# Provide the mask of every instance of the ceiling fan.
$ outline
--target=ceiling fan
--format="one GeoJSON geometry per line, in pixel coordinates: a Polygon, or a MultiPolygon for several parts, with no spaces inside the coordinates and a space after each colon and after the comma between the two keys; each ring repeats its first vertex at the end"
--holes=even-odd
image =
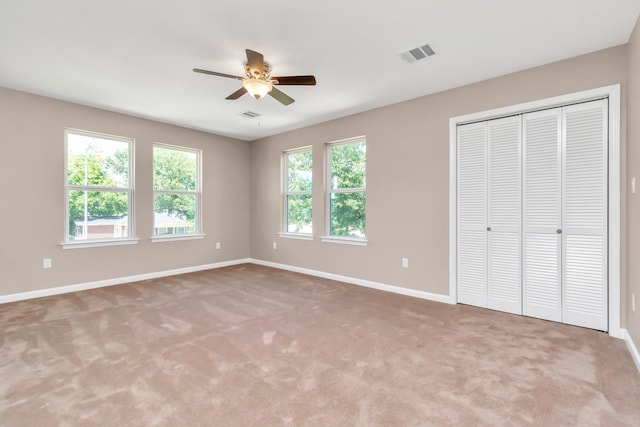
{"type": "Polygon", "coordinates": [[[271,67],[269,63],[265,62],[262,54],[246,48],[247,61],[245,65],[245,71],[246,77],[237,76],[218,72],[195,68],[193,70],[194,72],[229,78],[242,81],[242,87],[227,97],[225,99],[232,100],[238,99],[247,92],[258,100],[268,94],[283,104],[288,105],[294,102],[294,99],[284,93],[275,87],[275,85],[316,85],[316,78],[312,75],[271,77],[271,67]]]}

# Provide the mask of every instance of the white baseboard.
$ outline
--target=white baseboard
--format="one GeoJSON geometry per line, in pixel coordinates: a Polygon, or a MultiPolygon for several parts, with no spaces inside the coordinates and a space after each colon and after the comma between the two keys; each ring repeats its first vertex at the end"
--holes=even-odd
{"type": "Polygon", "coordinates": [[[640,353],[627,330],[623,329],[624,339],[638,370],[639,372],[640,370],[640,353]]]}
{"type": "MultiPolygon", "coordinates": [[[[176,275],[212,269],[241,264],[250,263],[309,275],[343,282],[394,293],[449,304],[456,304],[455,299],[450,296],[421,291],[330,273],[250,258],[234,260],[157,272],[123,277],[111,279],[25,292],[16,293],[5,295],[0,295],[0,304],[92,289],[176,275]]],[[[638,370],[640,371],[640,353],[627,330],[620,328],[615,331],[610,331],[610,335],[619,338],[624,339],[638,370]]]]}
{"type": "Polygon", "coordinates": [[[187,273],[247,263],[251,263],[315,276],[362,286],[423,299],[451,304],[455,303],[449,296],[431,293],[345,276],[314,270],[249,258],[241,259],[216,263],[130,276],[50,288],[39,290],[16,293],[0,296],[0,304],[68,293],[116,285],[187,273]]]}
{"type": "MultiPolygon", "coordinates": [[[[296,272],[343,282],[380,290],[448,304],[457,304],[452,296],[437,294],[345,276],[299,267],[251,258],[234,260],[169,270],[84,283],[10,294],[6,295],[0,295],[0,304],[62,294],[146,280],[235,265],[246,263],[252,263],[279,269],[296,272]]],[[[623,328],[608,331],[611,336],[625,340],[637,366],[640,371],[640,355],[628,332],[623,328]]]]}
{"type": "Polygon", "coordinates": [[[246,263],[253,262],[249,259],[239,259],[237,260],[227,261],[190,267],[168,270],[157,272],[116,278],[79,284],[56,287],[39,290],[9,294],[0,296],[0,304],[55,295],[110,286],[139,281],[188,273],[246,263]]]}
{"type": "Polygon", "coordinates": [[[340,275],[304,268],[255,259],[250,259],[250,262],[259,265],[281,269],[333,280],[344,282],[361,286],[380,290],[404,295],[439,302],[450,304],[456,304],[451,296],[432,293],[391,285],[340,275]]]}

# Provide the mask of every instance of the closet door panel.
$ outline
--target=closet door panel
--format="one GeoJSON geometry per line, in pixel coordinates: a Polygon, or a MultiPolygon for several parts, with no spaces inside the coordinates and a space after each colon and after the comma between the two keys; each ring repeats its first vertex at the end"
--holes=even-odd
{"type": "Polygon", "coordinates": [[[458,126],[457,132],[457,150],[458,156],[457,175],[457,191],[458,195],[457,206],[458,227],[457,232],[457,249],[458,269],[457,273],[458,287],[458,301],[462,303],[487,307],[487,236],[486,227],[487,205],[486,201],[487,147],[487,137],[486,122],[458,126]]]}
{"type": "Polygon", "coordinates": [[[486,232],[463,231],[459,233],[458,238],[458,302],[483,307],[487,307],[487,292],[486,277],[487,271],[486,232]]]}
{"type": "Polygon", "coordinates": [[[521,243],[519,234],[513,233],[492,232],[489,233],[488,242],[489,250],[488,279],[488,308],[516,314],[522,314],[520,264],[520,249],[521,243]]]}
{"type": "Polygon", "coordinates": [[[607,137],[606,116],[607,106],[606,101],[602,100],[565,107],[564,112],[564,207],[565,214],[564,225],[567,231],[602,235],[607,223],[607,137]]]}
{"type": "Polygon", "coordinates": [[[488,308],[522,315],[521,288],[521,240],[520,235],[521,213],[520,153],[521,139],[521,120],[520,115],[488,121],[488,231],[488,280],[487,284],[488,298],[488,308]]]}
{"type": "Polygon", "coordinates": [[[561,224],[561,108],[523,114],[523,314],[530,316],[557,321],[562,320],[561,263],[561,240],[559,232],[561,224]]]}
{"type": "Polygon", "coordinates": [[[563,321],[565,323],[606,331],[608,326],[607,293],[605,278],[606,268],[602,260],[606,258],[606,249],[603,244],[603,240],[600,236],[578,235],[571,235],[565,237],[565,253],[563,321]]]}
{"type": "Polygon", "coordinates": [[[523,268],[525,272],[523,291],[523,315],[560,322],[562,318],[561,311],[561,290],[560,281],[561,263],[559,238],[549,233],[528,233],[525,239],[524,251],[525,255],[523,268]]]}
{"type": "Polygon", "coordinates": [[[563,263],[565,267],[563,274],[563,321],[570,324],[603,330],[608,330],[607,289],[607,162],[608,146],[607,141],[607,100],[600,100],[565,107],[563,111],[564,127],[563,132],[564,148],[563,207],[564,215],[563,232],[564,246],[563,263]]]}

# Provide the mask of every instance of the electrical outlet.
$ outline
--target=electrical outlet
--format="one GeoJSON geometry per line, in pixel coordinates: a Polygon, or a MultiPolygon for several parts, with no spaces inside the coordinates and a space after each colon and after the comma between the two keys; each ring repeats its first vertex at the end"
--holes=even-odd
{"type": "Polygon", "coordinates": [[[215,246],[217,250],[218,249],[221,249],[221,244],[220,242],[216,242],[215,246]]]}
{"type": "Polygon", "coordinates": [[[636,308],[636,299],[635,294],[636,293],[632,294],[632,311],[635,312],[636,308]]]}
{"type": "Polygon", "coordinates": [[[43,268],[46,269],[52,268],[52,262],[51,258],[44,258],[43,261],[43,268]]]}
{"type": "Polygon", "coordinates": [[[408,258],[402,258],[402,267],[404,268],[408,268],[409,266],[409,262],[408,258]]]}
{"type": "Polygon", "coordinates": [[[278,243],[274,242],[272,244],[273,249],[277,249],[277,244],[278,243]]]}

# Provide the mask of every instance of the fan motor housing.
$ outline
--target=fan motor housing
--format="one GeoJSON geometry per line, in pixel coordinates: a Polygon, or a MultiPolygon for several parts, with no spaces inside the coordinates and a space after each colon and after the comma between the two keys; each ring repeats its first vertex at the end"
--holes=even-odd
{"type": "Polygon", "coordinates": [[[267,80],[269,79],[271,72],[271,68],[270,64],[263,60],[263,70],[252,70],[249,63],[245,63],[245,72],[248,78],[257,78],[267,80]]]}

